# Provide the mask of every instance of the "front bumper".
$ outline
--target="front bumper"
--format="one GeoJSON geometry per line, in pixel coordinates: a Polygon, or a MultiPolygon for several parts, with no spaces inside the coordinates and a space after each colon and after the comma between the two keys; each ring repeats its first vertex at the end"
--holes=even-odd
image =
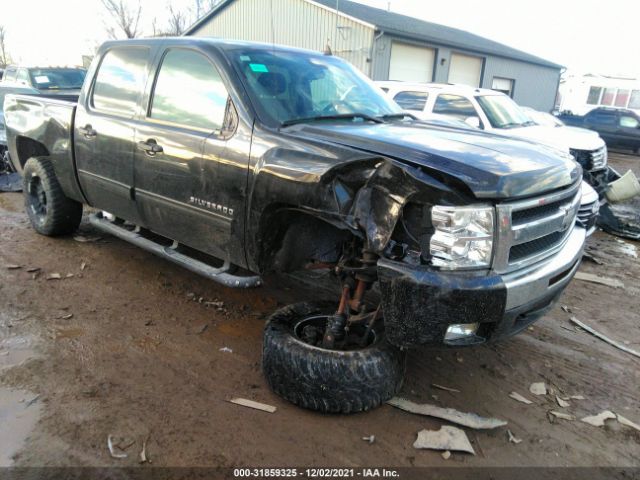
{"type": "Polygon", "coordinates": [[[421,345],[467,345],[493,341],[518,333],[539,318],[553,305],[578,269],[584,246],[586,231],[577,225],[572,231],[562,249],[553,256],[519,271],[501,275],[490,271],[465,271],[449,272],[426,267],[417,267],[383,258],[378,261],[378,271],[387,340],[398,347],[411,347],[421,345]],[[480,327],[476,335],[453,341],[444,342],[446,330],[450,324],[466,324],[480,322],[480,327]]]}

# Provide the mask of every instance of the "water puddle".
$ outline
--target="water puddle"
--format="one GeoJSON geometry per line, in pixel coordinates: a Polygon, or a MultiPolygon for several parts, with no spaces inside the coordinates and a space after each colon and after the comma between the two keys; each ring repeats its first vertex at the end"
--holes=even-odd
{"type": "Polygon", "coordinates": [[[5,467],[13,465],[13,457],[24,445],[39,418],[41,410],[41,406],[39,397],[31,392],[8,389],[0,386],[0,467],[5,467]]]}
{"type": "Polygon", "coordinates": [[[37,355],[33,347],[33,340],[29,337],[16,336],[12,337],[0,338],[0,371],[22,364],[26,361],[36,357],[37,355]]]}

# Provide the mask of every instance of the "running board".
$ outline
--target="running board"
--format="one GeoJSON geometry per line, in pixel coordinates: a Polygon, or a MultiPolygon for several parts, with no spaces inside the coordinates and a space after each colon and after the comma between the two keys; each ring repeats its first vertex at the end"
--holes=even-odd
{"type": "Polygon", "coordinates": [[[89,216],[90,224],[96,228],[137,246],[209,279],[231,288],[249,288],[261,286],[261,278],[257,276],[239,276],[229,273],[232,266],[229,261],[225,261],[221,267],[217,268],[178,251],[179,243],[174,241],[172,246],[164,246],[142,235],[139,226],[133,232],[125,228],[120,224],[111,221],[105,218],[101,212],[89,216]]]}

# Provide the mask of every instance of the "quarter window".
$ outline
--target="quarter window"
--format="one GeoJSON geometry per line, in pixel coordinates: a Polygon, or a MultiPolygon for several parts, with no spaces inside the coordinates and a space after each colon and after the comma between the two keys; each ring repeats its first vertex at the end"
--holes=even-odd
{"type": "Polygon", "coordinates": [[[399,106],[406,110],[423,111],[425,107],[428,97],[428,92],[412,91],[403,91],[395,95],[394,100],[399,106]]]}
{"type": "Polygon", "coordinates": [[[150,114],[151,118],[190,127],[212,131],[220,129],[223,125],[228,97],[228,93],[217,70],[209,60],[201,54],[194,51],[183,49],[174,49],[168,51],[164,58],[157,77],[150,114]]]}
{"type": "Polygon", "coordinates": [[[455,116],[464,120],[470,117],[477,117],[478,115],[470,101],[464,97],[456,95],[443,94],[438,96],[433,109],[433,113],[436,113],[455,116]]]}
{"type": "Polygon", "coordinates": [[[96,109],[129,117],[133,116],[143,90],[146,78],[146,68],[150,50],[146,48],[133,47],[135,48],[115,48],[107,52],[103,59],[97,74],[92,99],[92,104],[96,109]]]}

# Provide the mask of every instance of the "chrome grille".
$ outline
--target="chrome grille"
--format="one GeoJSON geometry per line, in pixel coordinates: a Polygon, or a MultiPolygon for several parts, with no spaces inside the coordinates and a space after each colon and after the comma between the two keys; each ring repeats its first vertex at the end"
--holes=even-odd
{"type": "Polygon", "coordinates": [[[600,204],[599,199],[591,203],[580,205],[577,215],[577,223],[582,227],[589,231],[593,227],[595,226],[596,220],[599,212],[600,204]]]}
{"type": "Polygon", "coordinates": [[[571,152],[577,162],[587,170],[591,171],[604,169],[607,165],[607,154],[606,145],[596,150],[582,150],[572,149],[571,152]]]}
{"type": "Polygon", "coordinates": [[[581,197],[580,180],[570,187],[547,195],[514,202],[505,203],[497,205],[498,233],[496,248],[494,255],[493,268],[499,273],[507,273],[520,269],[549,257],[561,249],[570,234],[575,223],[581,197]]]}

